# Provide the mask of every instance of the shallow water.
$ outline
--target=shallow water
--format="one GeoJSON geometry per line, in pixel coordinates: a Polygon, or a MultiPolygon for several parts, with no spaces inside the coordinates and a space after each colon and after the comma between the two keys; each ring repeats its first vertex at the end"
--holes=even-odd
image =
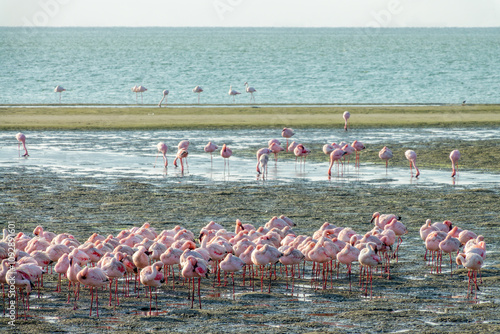
{"type": "MultiPolygon", "coordinates": [[[[350,163],[340,167],[334,165],[331,178],[327,176],[328,157],[324,156],[324,162],[307,160],[305,164],[296,163],[294,153],[280,153],[277,162],[270,156],[268,173],[265,178],[256,174],[256,161],[254,153],[258,149],[266,146],[269,139],[278,138],[286,145],[278,130],[264,130],[133,131],[45,131],[26,133],[30,158],[19,157],[14,132],[0,131],[0,168],[13,173],[19,166],[27,173],[38,173],[42,170],[52,171],[61,177],[90,177],[100,179],[136,178],[142,180],[199,184],[222,181],[273,184],[296,182],[330,182],[332,186],[343,186],[357,181],[388,186],[415,184],[434,187],[441,185],[495,187],[500,185],[499,174],[464,170],[460,170],[457,178],[450,178],[450,170],[430,169],[421,170],[421,176],[418,180],[412,177],[408,168],[389,167],[387,171],[384,164],[364,163],[362,151],[360,168],[354,166],[354,156],[349,157],[350,163]],[[178,141],[185,139],[190,141],[188,164],[182,173],[180,167],[174,167],[173,161],[178,141]],[[212,157],[202,149],[209,140],[221,146],[225,142],[233,151],[233,156],[228,161],[228,168],[217,150],[212,157]],[[169,147],[167,155],[169,166],[165,170],[161,156],[157,157],[156,144],[163,140],[169,147]]],[[[420,129],[361,129],[346,133],[341,130],[310,129],[297,131],[292,140],[316,147],[328,143],[345,141],[351,143],[356,139],[361,140],[367,146],[378,147],[417,142],[423,151],[428,144],[450,139],[450,129],[426,128],[420,129]]],[[[500,132],[493,129],[465,129],[453,129],[453,140],[474,141],[500,138],[500,132]]]]}

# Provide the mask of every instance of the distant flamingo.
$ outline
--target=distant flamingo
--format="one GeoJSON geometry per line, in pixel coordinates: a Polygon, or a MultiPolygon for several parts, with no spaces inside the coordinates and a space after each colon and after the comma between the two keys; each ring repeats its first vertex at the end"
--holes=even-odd
{"type": "Polygon", "coordinates": [[[452,163],[452,173],[451,177],[455,177],[457,170],[459,169],[455,167],[455,166],[460,158],[461,156],[459,150],[453,150],[450,154],[450,156],[449,156],[452,163]]]}
{"type": "Polygon", "coordinates": [[[229,148],[228,148],[226,144],[223,144],[223,146],[220,152],[221,155],[224,160],[224,171],[226,167],[226,162],[227,160],[228,172],[229,170],[229,160],[228,160],[232,155],[232,150],[229,148]]]}
{"type": "Polygon", "coordinates": [[[209,141],[207,145],[204,147],[204,151],[208,153],[210,153],[211,157],[211,163],[213,160],[212,154],[218,147],[218,146],[214,144],[210,141],[209,141]]]}
{"type": "Polygon", "coordinates": [[[193,92],[198,94],[198,105],[200,102],[200,93],[204,91],[203,90],[202,87],[198,86],[196,86],[193,90],[193,92]]]}
{"type": "Polygon", "coordinates": [[[161,284],[165,282],[164,276],[161,272],[161,268],[163,267],[163,262],[160,261],[153,264],[142,269],[140,275],[140,282],[144,285],[149,286],[150,298],[150,308],[149,312],[151,316],[152,302],[152,294],[151,287],[155,288],[156,309],[158,309],[157,300],[157,294],[156,289],[161,286],[161,284]]]}
{"type": "Polygon", "coordinates": [[[90,286],[91,300],[89,317],[92,315],[93,293],[93,288],[96,288],[96,314],[99,318],[98,307],[98,289],[107,285],[109,281],[102,269],[98,268],[93,268],[85,267],[77,274],[77,278],[80,283],[86,286],[90,286]]]}
{"type": "Polygon", "coordinates": [[[65,89],[61,86],[60,87],[59,85],[55,87],[54,92],[59,93],[60,95],[59,103],[60,102],[61,104],[61,100],[62,92],[67,90],[65,89]]]}
{"type": "Polygon", "coordinates": [[[232,89],[232,87],[231,85],[228,93],[228,94],[233,97],[233,104],[235,101],[235,96],[241,94],[241,93],[237,91],[232,89]]]}
{"type": "Polygon", "coordinates": [[[417,155],[413,150],[408,150],[405,152],[405,156],[409,161],[410,165],[411,175],[413,178],[413,170],[412,166],[414,166],[416,171],[416,173],[415,178],[419,178],[417,177],[421,174],[420,173],[416,165],[416,161],[417,155]]]}
{"type": "Polygon", "coordinates": [[[373,280],[372,272],[372,268],[377,266],[381,261],[380,257],[375,252],[376,247],[376,243],[369,242],[360,252],[358,259],[359,263],[364,267],[366,279],[364,285],[365,283],[365,296],[367,295],[368,289],[368,281],[370,284],[370,298],[372,295],[372,278],[373,280]]]}
{"type": "Polygon", "coordinates": [[[168,161],[166,155],[168,149],[167,145],[163,142],[159,142],[157,145],[158,153],[155,159],[155,164],[156,162],[156,158],[157,158],[159,153],[162,153],[163,156],[164,166],[165,167],[169,166],[168,165],[168,161]]]}
{"type": "MultiPolygon", "coordinates": [[[[341,149],[334,149],[330,154],[330,163],[328,171],[328,175],[331,175],[331,170],[335,161],[337,161],[338,165],[340,165],[340,159],[347,153],[341,149]]],[[[339,169],[340,171],[340,168],[339,169]]]]}
{"type": "Polygon", "coordinates": [[[244,84],[246,88],[246,92],[251,94],[250,101],[251,103],[253,99],[254,104],[255,102],[255,97],[253,95],[254,92],[256,92],[256,89],[254,87],[250,87],[248,83],[246,81],[244,84]]]}
{"type": "Polygon", "coordinates": [[[161,100],[158,105],[160,108],[161,106],[161,105],[164,99],[165,99],[165,105],[167,102],[167,95],[169,94],[169,90],[164,90],[163,92],[163,96],[161,100]]]}
{"type": "Polygon", "coordinates": [[[256,170],[260,175],[261,171],[259,169],[260,161],[260,157],[263,155],[267,155],[272,153],[271,149],[269,148],[260,148],[256,153],[257,161],[256,170]]]}
{"type": "Polygon", "coordinates": [[[347,130],[348,132],[348,128],[349,126],[348,121],[350,117],[350,113],[347,111],[346,110],[343,114],[343,118],[345,122],[344,128],[346,132],[347,130]]]}
{"type": "Polygon", "coordinates": [[[292,128],[283,128],[282,133],[282,137],[287,138],[286,151],[287,152],[289,152],[288,139],[292,137],[295,133],[292,128]]]}
{"type": "Polygon", "coordinates": [[[143,92],[148,91],[146,90],[148,89],[141,85],[139,86],[138,87],[137,85],[132,88],[132,91],[136,93],[136,103],[138,103],[137,100],[137,93],[141,93],[141,103],[143,103],[143,92]]]}
{"type": "Polygon", "coordinates": [[[16,134],[16,139],[19,141],[18,146],[19,157],[20,155],[20,146],[22,142],[23,147],[25,151],[25,154],[22,156],[25,157],[29,156],[28,153],[25,142],[26,142],[26,136],[22,133],[20,132],[16,134]]]}
{"type": "Polygon", "coordinates": [[[360,162],[359,152],[365,149],[365,147],[363,143],[359,141],[355,140],[352,144],[351,146],[354,148],[356,156],[355,165],[356,167],[356,164],[359,168],[360,162]]]}
{"type": "Polygon", "coordinates": [[[379,154],[379,158],[383,160],[385,160],[386,164],[386,171],[388,167],[388,160],[390,160],[393,156],[393,154],[391,150],[385,146],[380,150],[379,154]]]}

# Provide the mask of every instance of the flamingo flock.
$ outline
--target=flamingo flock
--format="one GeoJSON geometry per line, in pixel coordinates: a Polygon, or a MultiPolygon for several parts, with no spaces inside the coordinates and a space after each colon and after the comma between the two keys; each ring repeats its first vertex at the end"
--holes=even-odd
{"type": "Polygon", "coordinates": [[[457,226],[453,226],[452,222],[448,220],[432,223],[431,219],[427,219],[425,223],[420,229],[420,237],[425,242],[426,252],[424,259],[426,259],[429,251],[431,256],[427,263],[431,269],[431,273],[442,273],[442,261],[443,253],[449,254],[450,264],[450,276],[453,276],[453,264],[452,257],[455,256],[456,265],[461,265],[468,269],[468,288],[467,297],[474,295],[477,299],[477,291],[479,291],[479,287],[477,279],[477,275],[480,271],[486,258],[486,244],[482,235],[478,235],[472,231],[462,229],[457,226]]]}

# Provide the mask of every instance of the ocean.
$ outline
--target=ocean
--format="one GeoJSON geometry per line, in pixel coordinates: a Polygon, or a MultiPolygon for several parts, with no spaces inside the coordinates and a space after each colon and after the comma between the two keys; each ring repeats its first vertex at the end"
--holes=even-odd
{"type": "Polygon", "coordinates": [[[158,104],[164,89],[169,89],[168,104],[197,104],[197,95],[191,91],[198,84],[204,89],[200,96],[201,104],[233,104],[233,98],[227,94],[230,86],[243,94],[236,96],[235,104],[249,104],[250,95],[245,93],[244,81],[256,89],[255,98],[257,104],[400,104],[462,103],[463,99],[470,103],[500,103],[500,28],[409,28],[387,29],[343,28],[36,28],[0,28],[0,104],[48,104],[59,103],[59,94],[54,93],[55,86],[60,85],[67,89],[62,94],[62,104],[136,104],[136,94],[130,90],[135,85],[142,85],[148,89],[143,95],[143,104],[158,104]]]}

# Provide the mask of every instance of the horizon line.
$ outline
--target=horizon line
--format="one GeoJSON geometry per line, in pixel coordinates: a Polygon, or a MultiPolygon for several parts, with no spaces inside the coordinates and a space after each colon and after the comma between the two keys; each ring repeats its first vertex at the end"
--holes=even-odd
{"type": "Polygon", "coordinates": [[[215,26],[211,25],[201,26],[162,26],[158,25],[146,26],[127,26],[123,25],[109,26],[68,26],[64,25],[60,26],[38,26],[16,25],[0,25],[0,28],[29,28],[33,29],[56,28],[272,28],[278,29],[283,28],[292,28],[315,29],[343,29],[347,28],[362,29],[371,29],[375,30],[384,29],[454,29],[458,28],[465,29],[479,29],[500,28],[500,25],[496,26],[417,26],[395,27],[380,27],[358,26],[215,26]]]}

